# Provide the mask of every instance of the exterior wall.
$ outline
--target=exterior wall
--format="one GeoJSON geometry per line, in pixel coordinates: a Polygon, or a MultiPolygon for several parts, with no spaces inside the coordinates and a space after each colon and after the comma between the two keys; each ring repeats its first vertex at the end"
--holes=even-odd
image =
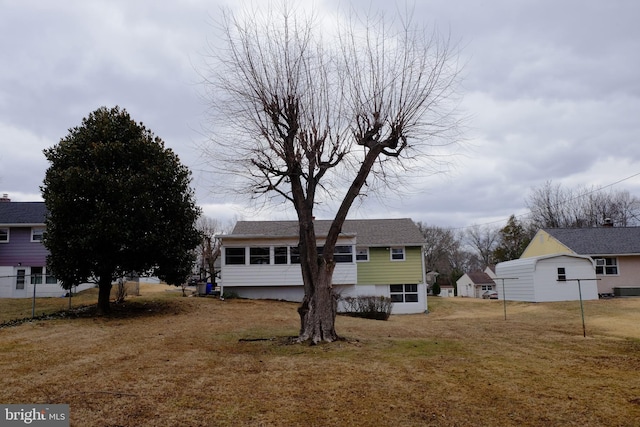
{"type": "Polygon", "coordinates": [[[561,256],[542,260],[537,263],[534,275],[534,280],[535,302],[558,301],[571,301],[580,299],[580,293],[583,300],[594,300],[598,299],[598,293],[596,281],[595,268],[592,262],[586,259],[561,256]],[[558,267],[564,267],[568,281],[562,282],[558,281],[558,267]],[[593,279],[591,280],[581,280],[579,291],[577,282],[570,279],[593,279]]]}
{"type": "Polygon", "coordinates": [[[616,256],[618,264],[618,275],[599,275],[597,276],[599,280],[597,285],[599,293],[613,293],[613,287],[636,287],[640,286],[640,256],[633,255],[635,256],[616,256]]]}
{"type": "MultiPolygon", "coordinates": [[[[0,298],[33,298],[34,286],[36,291],[36,297],[60,297],[68,293],[57,283],[44,283],[44,275],[42,283],[35,285],[31,284],[31,268],[22,266],[18,267],[6,267],[0,267],[0,298]],[[25,270],[25,280],[24,289],[16,289],[16,277],[18,268],[25,270]]],[[[88,289],[96,285],[86,283],[74,288],[74,292],[88,289]]]]}
{"type": "Polygon", "coordinates": [[[574,253],[573,251],[561,243],[543,230],[539,230],[536,234],[523,253],[520,258],[528,258],[546,255],[564,253],[574,253]]]}
{"type": "Polygon", "coordinates": [[[466,273],[456,281],[458,294],[459,297],[472,297],[473,293],[473,283],[468,275],[466,273]]]}
{"type": "MultiPolygon", "coordinates": [[[[381,248],[370,248],[368,262],[355,262],[355,245],[353,263],[337,263],[334,273],[333,282],[337,291],[342,297],[376,295],[390,297],[390,284],[418,284],[418,302],[393,303],[392,314],[424,313],[427,309],[427,288],[424,282],[421,252],[421,247],[405,248],[405,261],[391,261],[389,249],[381,248]],[[362,284],[358,282],[361,277],[371,282],[362,284]]],[[[300,302],[304,297],[300,264],[226,265],[224,256],[226,247],[295,246],[295,241],[236,241],[231,245],[226,243],[222,250],[222,272],[221,285],[224,293],[233,293],[243,298],[262,299],[275,299],[300,302]]],[[[339,304],[339,310],[344,308],[339,304]]]]}
{"type": "Polygon", "coordinates": [[[482,290],[482,286],[490,286],[491,290],[495,290],[496,286],[494,283],[477,284],[472,281],[470,277],[465,273],[461,278],[456,281],[458,292],[458,297],[482,298],[482,294],[489,289],[482,290]]]}
{"type": "Polygon", "coordinates": [[[9,242],[4,243],[0,243],[0,266],[16,266],[20,265],[27,266],[45,266],[48,252],[41,242],[31,242],[31,227],[11,227],[9,233],[9,242]]]}
{"type": "MultiPolygon", "coordinates": [[[[301,268],[299,264],[276,265],[272,264],[268,265],[224,265],[222,268],[222,276],[221,283],[225,288],[230,287],[260,287],[283,286],[298,286],[302,287],[303,282],[302,279],[301,268]]],[[[334,271],[333,282],[336,285],[347,284],[355,284],[357,276],[357,268],[355,263],[338,263],[334,271]]]]}
{"type": "Polygon", "coordinates": [[[533,289],[535,259],[520,259],[496,264],[496,274],[498,278],[518,278],[512,279],[498,280],[497,290],[499,299],[503,300],[524,301],[534,301],[535,297],[533,289]]]}
{"type": "MultiPolygon", "coordinates": [[[[340,295],[341,298],[361,296],[379,296],[390,297],[390,289],[389,285],[354,285],[350,286],[338,286],[336,290],[340,295]]],[[[424,283],[418,285],[418,302],[411,302],[393,303],[392,314],[414,314],[425,313],[427,310],[427,287],[424,283]]],[[[338,311],[344,311],[344,305],[339,300],[338,311]]]]}
{"type": "MultiPolygon", "coordinates": [[[[558,282],[558,267],[564,267],[568,279],[595,279],[595,268],[589,259],[577,257],[559,255],[547,258],[526,258],[500,263],[496,267],[497,277],[514,278],[518,279],[504,279],[504,289],[500,279],[497,289],[499,298],[515,301],[541,302],[548,301],[564,301],[579,300],[578,283],[573,281],[558,282]]],[[[595,280],[581,280],[582,299],[598,299],[597,285],[595,280]]]]}
{"type": "Polygon", "coordinates": [[[411,284],[424,283],[422,260],[422,252],[420,247],[405,247],[405,261],[391,261],[389,248],[381,248],[371,247],[369,250],[369,262],[357,262],[357,281],[358,285],[377,284],[411,284]]]}

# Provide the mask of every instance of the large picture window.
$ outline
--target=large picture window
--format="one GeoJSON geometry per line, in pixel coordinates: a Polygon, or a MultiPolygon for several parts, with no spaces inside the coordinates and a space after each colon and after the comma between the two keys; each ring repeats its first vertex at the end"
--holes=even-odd
{"type": "Polygon", "coordinates": [[[618,275],[618,271],[617,258],[599,258],[595,260],[596,262],[596,275],[618,275]]]}
{"type": "Polygon", "coordinates": [[[226,265],[245,265],[245,248],[243,247],[241,248],[225,248],[225,261],[226,265]]]}
{"type": "Polygon", "coordinates": [[[390,285],[390,297],[393,303],[402,303],[417,302],[419,301],[418,294],[418,284],[399,284],[397,285],[390,285]]]}

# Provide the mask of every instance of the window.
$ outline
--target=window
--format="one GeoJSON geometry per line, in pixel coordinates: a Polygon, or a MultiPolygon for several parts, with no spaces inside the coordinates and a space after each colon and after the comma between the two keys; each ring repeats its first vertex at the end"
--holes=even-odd
{"type": "Polygon", "coordinates": [[[403,247],[392,247],[390,250],[391,261],[404,261],[405,259],[405,248],[403,247]]]}
{"type": "Polygon", "coordinates": [[[32,228],[31,231],[31,242],[42,242],[43,240],[44,228],[32,228]]]}
{"type": "Polygon", "coordinates": [[[250,253],[249,259],[251,264],[270,264],[270,251],[269,247],[252,247],[249,249],[250,253]]]}
{"type": "Polygon", "coordinates": [[[45,278],[45,283],[48,284],[55,284],[57,283],[57,279],[47,268],[45,278]]]}
{"type": "Polygon", "coordinates": [[[486,291],[493,290],[493,285],[481,285],[481,289],[482,291],[486,291]]]}
{"type": "Polygon", "coordinates": [[[356,261],[359,262],[368,262],[369,260],[369,248],[357,248],[356,251],[356,261]]]}
{"type": "Polygon", "coordinates": [[[566,281],[567,277],[566,276],[566,272],[565,268],[561,267],[558,267],[557,270],[557,274],[558,276],[557,280],[560,281],[566,281]]]}
{"type": "Polygon", "coordinates": [[[43,267],[31,267],[31,278],[30,283],[33,284],[42,284],[43,274],[43,267]]]}
{"type": "Polygon", "coordinates": [[[403,285],[390,285],[390,296],[391,300],[395,303],[412,302],[418,302],[418,284],[405,284],[403,285]]]}
{"type": "Polygon", "coordinates": [[[274,250],[274,263],[277,264],[287,264],[287,247],[275,247],[274,250]]]}
{"type": "Polygon", "coordinates": [[[225,261],[226,265],[245,265],[245,247],[242,248],[225,248],[225,261]]]}
{"type": "Polygon", "coordinates": [[[336,246],[334,252],[334,259],[336,263],[353,263],[353,246],[336,246]]]}
{"type": "Polygon", "coordinates": [[[595,260],[596,262],[596,275],[617,275],[618,273],[617,258],[600,258],[595,260]]]}
{"type": "Polygon", "coordinates": [[[0,243],[5,243],[9,242],[9,237],[10,233],[9,232],[9,228],[0,228],[0,243]]]}
{"type": "Polygon", "coordinates": [[[25,270],[23,269],[18,269],[16,275],[16,288],[17,290],[21,290],[25,289],[25,270]]]}
{"type": "Polygon", "coordinates": [[[298,247],[290,247],[290,263],[293,264],[300,264],[300,252],[298,247]]]}

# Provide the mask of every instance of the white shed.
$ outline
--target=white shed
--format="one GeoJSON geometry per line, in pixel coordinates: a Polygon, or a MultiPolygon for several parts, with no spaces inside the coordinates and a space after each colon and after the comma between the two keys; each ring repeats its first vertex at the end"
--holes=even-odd
{"type": "Polygon", "coordinates": [[[594,262],[590,257],[572,254],[553,254],[536,257],[524,258],[496,264],[496,282],[499,299],[505,299],[515,301],[540,302],[579,300],[581,291],[582,300],[598,300],[598,293],[594,262]],[[580,279],[580,291],[578,287],[578,282],[574,279],[580,279]]]}

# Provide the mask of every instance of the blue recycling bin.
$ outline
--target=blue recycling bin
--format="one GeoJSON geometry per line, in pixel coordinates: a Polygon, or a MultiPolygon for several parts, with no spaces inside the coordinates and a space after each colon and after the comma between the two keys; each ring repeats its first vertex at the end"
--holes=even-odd
{"type": "Polygon", "coordinates": [[[206,295],[211,294],[212,290],[212,285],[211,283],[207,283],[206,286],[206,295]]]}

